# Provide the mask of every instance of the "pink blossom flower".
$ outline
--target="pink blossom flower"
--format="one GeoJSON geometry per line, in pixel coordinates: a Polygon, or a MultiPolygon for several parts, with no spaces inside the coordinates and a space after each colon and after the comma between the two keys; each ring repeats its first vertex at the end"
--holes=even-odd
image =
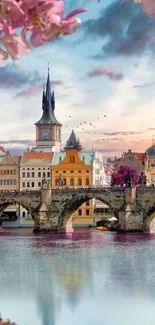
{"type": "Polygon", "coordinates": [[[155,1],[153,0],[141,0],[142,6],[142,10],[150,17],[155,17],[155,1]]]}
{"type": "Polygon", "coordinates": [[[57,38],[61,35],[67,35],[71,34],[76,31],[76,29],[80,27],[81,23],[79,19],[75,17],[78,14],[86,11],[86,9],[82,8],[77,9],[72,12],[65,18],[63,17],[64,11],[64,2],[61,0],[0,0],[0,41],[4,48],[0,48],[0,62],[3,62],[3,60],[7,60],[9,56],[11,57],[14,62],[18,63],[18,56],[26,54],[30,52],[31,46],[35,47],[40,46],[46,42],[52,41],[57,38]],[[26,39],[27,35],[27,31],[31,33],[30,42],[26,39]],[[20,34],[19,36],[16,32],[17,27],[20,34]]]}

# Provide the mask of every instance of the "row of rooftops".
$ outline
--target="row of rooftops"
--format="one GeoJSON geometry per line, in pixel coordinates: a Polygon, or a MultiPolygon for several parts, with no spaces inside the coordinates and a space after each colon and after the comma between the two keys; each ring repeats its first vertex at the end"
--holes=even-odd
{"type": "MultiPolygon", "coordinates": [[[[33,163],[31,164],[40,163],[45,164],[58,165],[64,159],[66,155],[66,151],[61,152],[57,153],[45,152],[26,152],[21,156],[13,156],[7,151],[3,151],[4,154],[2,155],[0,160],[0,164],[3,164],[3,159],[5,156],[5,154],[9,154],[12,156],[16,163],[20,165],[28,163],[33,163]]],[[[80,151],[82,152],[78,152],[79,157],[81,161],[84,161],[86,165],[92,165],[95,157],[95,152],[88,152],[80,151]]]]}
{"type": "MultiPolygon", "coordinates": [[[[3,150],[4,155],[2,156],[2,160],[0,160],[0,165],[4,166],[3,161],[3,157],[4,159],[5,155],[10,155],[8,156],[12,157],[12,162],[16,163],[19,166],[23,166],[27,165],[27,167],[33,166],[35,165],[46,166],[47,163],[49,168],[50,164],[52,166],[60,165],[58,164],[65,158],[66,154],[66,152],[55,153],[43,152],[26,152],[21,156],[13,156],[9,151],[5,151],[3,147],[0,147],[0,155],[2,150],[3,150]]],[[[94,161],[95,157],[95,152],[86,152],[80,151],[82,152],[78,152],[79,157],[82,162],[83,160],[86,165],[92,165],[94,161]]],[[[104,173],[111,176],[113,172],[113,169],[109,166],[104,166],[104,173]]]]}

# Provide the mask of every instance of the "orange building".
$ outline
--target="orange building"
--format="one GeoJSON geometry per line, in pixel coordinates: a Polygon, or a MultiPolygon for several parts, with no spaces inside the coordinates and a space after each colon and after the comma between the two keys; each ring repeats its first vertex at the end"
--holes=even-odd
{"type": "MultiPolygon", "coordinates": [[[[74,130],[73,130],[67,142],[63,152],[55,153],[53,159],[52,164],[51,181],[51,185],[53,188],[64,187],[76,187],[74,188],[91,186],[93,181],[93,163],[95,155],[93,152],[86,152],[82,151],[82,147],[79,140],[75,136],[74,130]]],[[[84,225],[82,226],[87,226],[93,223],[93,202],[94,201],[90,200],[81,205],[79,209],[72,215],[73,226],[84,225]]]]}

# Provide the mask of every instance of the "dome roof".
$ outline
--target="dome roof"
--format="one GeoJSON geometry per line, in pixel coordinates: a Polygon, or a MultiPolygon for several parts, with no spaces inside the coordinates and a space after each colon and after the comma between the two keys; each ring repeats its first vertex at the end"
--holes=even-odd
{"type": "Polygon", "coordinates": [[[149,156],[155,156],[155,145],[150,146],[146,151],[146,154],[149,156]]]}

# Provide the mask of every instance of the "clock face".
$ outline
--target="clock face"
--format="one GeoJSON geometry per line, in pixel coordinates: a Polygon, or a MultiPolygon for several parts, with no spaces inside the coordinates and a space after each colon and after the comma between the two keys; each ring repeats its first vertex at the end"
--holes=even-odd
{"type": "Polygon", "coordinates": [[[43,131],[43,139],[46,140],[49,138],[49,132],[47,131],[43,131]]]}

